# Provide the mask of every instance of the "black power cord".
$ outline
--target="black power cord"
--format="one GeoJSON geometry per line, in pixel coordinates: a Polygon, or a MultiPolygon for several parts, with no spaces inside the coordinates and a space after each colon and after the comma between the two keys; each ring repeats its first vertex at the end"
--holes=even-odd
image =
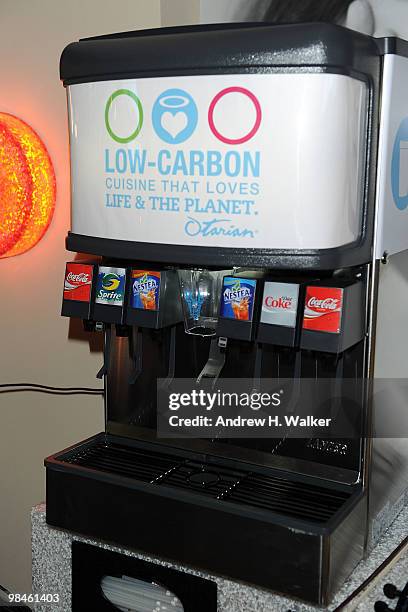
{"type": "Polygon", "coordinates": [[[85,387],[59,387],[44,385],[33,383],[10,383],[8,384],[0,384],[0,394],[18,392],[35,392],[58,395],[104,395],[104,390],[100,389],[85,387]]]}

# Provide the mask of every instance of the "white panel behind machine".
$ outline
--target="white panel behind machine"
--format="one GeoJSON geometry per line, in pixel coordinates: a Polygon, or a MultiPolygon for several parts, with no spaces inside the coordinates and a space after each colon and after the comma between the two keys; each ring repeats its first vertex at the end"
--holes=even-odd
{"type": "Polygon", "coordinates": [[[408,58],[390,54],[384,56],[382,98],[378,160],[377,191],[377,199],[378,213],[376,257],[380,259],[385,252],[391,255],[408,249],[408,58]]]}

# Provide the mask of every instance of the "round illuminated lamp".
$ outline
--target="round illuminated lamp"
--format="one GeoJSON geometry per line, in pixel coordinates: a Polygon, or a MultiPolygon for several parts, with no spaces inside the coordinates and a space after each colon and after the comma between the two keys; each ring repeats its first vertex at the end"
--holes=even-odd
{"type": "Polygon", "coordinates": [[[55,207],[56,191],[56,184],[53,166],[45,146],[34,130],[22,120],[12,115],[0,112],[0,257],[8,257],[21,254],[29,250],[41,240],[51,221],[55,207]]]}

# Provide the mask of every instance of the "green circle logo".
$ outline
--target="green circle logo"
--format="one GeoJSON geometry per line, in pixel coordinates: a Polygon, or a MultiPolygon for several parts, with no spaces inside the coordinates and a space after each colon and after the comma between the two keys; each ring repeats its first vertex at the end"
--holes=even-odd
{"type": "Polygon", "coordinates": [[[140,100],[135,93],[127,89],[119,89],[114,92],[108,99],[105,110],[105,122],[106,128],[111,138],[117,142],[122,143],[127,143],[133,140],[137,137],[141,130],[143,125],[143,108],[140,100]],[[125,95],[131,98],[136,104],[139,114],[139,120],[138,124],[135,129],[129,136],[125,137],[120,137],[114,133],[110,125],[109,118],[109,114],[111,106],[114,100],[118,97],[124,95],[125,95]]]}

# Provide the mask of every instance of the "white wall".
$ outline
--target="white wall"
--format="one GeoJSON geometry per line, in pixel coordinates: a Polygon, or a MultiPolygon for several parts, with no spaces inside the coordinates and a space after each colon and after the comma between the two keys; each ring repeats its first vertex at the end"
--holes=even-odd
{"type": "Polygon", "coordinates": [[[240,21],[262,20],[264,14],[269,4],[269,0],[161,0],[162,23],[165,26],[194,24],[199,23],[216,23],[240,21]]]}
{"type": "Polygon", "coordinates": [[[165,26],[190,25],[199,23],[200,19],[200,0],[161,0],[161,17],[162,25],[165,26]]]}
{"type": "Polygon", "coordinates": [[[262,20],[264,14],[269,3],[269,0],[200,0],[200,23],[209,23],[258,20],[262,20]]]}
{"type": "MultiPolygon", "coordinates": [[[[73,256],[64,250],[64,241],[69,225],[69,167],[65,92],[59,81],[58,67],[60,54],[65,45],[81,37],[160,25],[160,0],[10,0],[0,0],[0,110],[12,113],[28,122],[39,134],[46,144],[55,167],[58,193],[55,216],[46,237],[30,252],[14,258],[0,260],[0,383],[33,382],[64,386],[101,386],[94,377],[101,364],[101,352],[91,351],[87,339],[68,339],[69,321],[59,316],[65,261],[73,256]]],[[[65,398],[30,393],[0,394],[0,583],[19,592],[30,592],[30,507],[45,498],[43,457],[103,429],[103,401],[97,397],[76,396],[65,398]]]]}

